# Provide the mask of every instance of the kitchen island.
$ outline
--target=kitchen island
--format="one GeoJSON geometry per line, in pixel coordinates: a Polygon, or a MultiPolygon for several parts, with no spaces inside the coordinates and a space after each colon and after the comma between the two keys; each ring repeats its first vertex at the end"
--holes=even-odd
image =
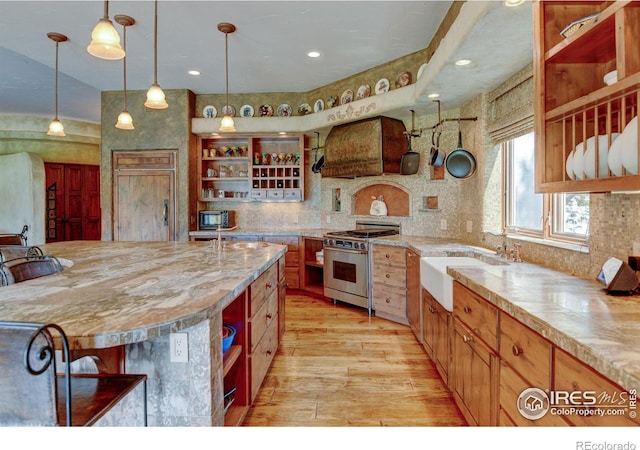
{"type": "Polygon", "coordinates": [[[203,242],[131,242],[78,241],[40,245],[44,253],[58,257],[65,268],[60,273],[0,288],[0,319],[56,323],[66,331],[72,349],[78,354],[100,353],[101,349],[120,349],[123,358],[119,366],[129,373],[146,373],[149,377],[148,405],[149,409],[149,425],[196,426],[222,425],[224,421],[222,390],[222,311],[261,275],[284,255],[286,247],[274,244],[256,248],[235,248],[228,246],[220,251],[203,242]],[[171,363],[169,356],[169,334],[178,331],[187,333],[189,358],[187,363],[171,363]]]}

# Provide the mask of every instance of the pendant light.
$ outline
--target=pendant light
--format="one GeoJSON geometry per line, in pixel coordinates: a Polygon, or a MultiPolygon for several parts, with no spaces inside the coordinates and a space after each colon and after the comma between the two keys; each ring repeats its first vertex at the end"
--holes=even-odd
{"type": "Polygon", "coordinates": [[[58,47],[60,42],[64,42],[68,40],[67,36],[59,33],[51,32],[47,34],[49,39],[53,40],[56,44],[56,54],[55,77],[55,116],[49,126],[49,131],[48,129],[47,135],[53,136],[57,136],[61,137],[66,136],[64,132],[64,128],[62,124],[58,118],[58,47]]]}
{"type": "Polygon", "coordinates": [[[157,81],[157,38],[158,34],[157,29],[157,10],[158,2],[155,0],[154,43],[154,82],[147,92],[147,99],[143,106],[152,109],[165,109],[169,107],[165,99],[165,95],[157,81]]]}
{"type": "Polygon", "coordinates": [[[226,132],[236,132],[233,117],[229,114],[230,108],[229,108],[228,71],[228,34],[235,32],[236,28],[233,24],[227,23],[220,23],[217,27],[219,31],[225,33],[225,62],[226,84],[226,106],[222,109],[225,113],[221,121],[221,125],[219,131],[226,132]]]}
{"type": "Polygon", "coordinates": [[[91,34],[92,41],[86,49],[90,54],[101,59],[114,60],[123,59],[125,52],[120,45],[120,37],[108,15],[108,1],[104,0],[104,16],[94,28],[91,34]]]}
{"type": "Polygon", "coordinates": [[[128,130],[134,130],[133,119],[127,109],[127,99],[126,76],[126,28],[135,24],[135,20],[131,17],[126,15],[116,15],[114,18],[116,22],[123,26],[123,38],[125,55],[123,59],[124,85],[124,109],[119,115],[115,127],[119,129],[128,130]]]}

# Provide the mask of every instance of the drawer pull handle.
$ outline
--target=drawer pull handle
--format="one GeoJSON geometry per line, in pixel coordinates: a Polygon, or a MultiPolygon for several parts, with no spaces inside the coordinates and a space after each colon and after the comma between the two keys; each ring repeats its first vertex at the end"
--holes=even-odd
{"type": "Polygon", "coordinates": [[[391,301],[391,299],[390,298],[386,298],[386,300],[385,300],[388,305],[391,301]]]}
{"type": "Polygon", "coordinates": [[[272,319],[272,317],[273,317],[271,313],[267,313],[266,316],[267,319],[272,319]]]}
{"type": "Polygon", "coordinates": [[[473,338],[471,337],[469,337],[465,335],[463,335],[463,342],[465,343],[469,343],[473,342],[473,338]]]}
{"type": "Polygon", "coordinates": [[[266,285],[265,285],[267,289],[268,289],[272,288],[272,284],[269,282],[270,283],[266,283],[266,285]]]}
{"type": "Polygon", "coordinates": [[[467,306],[466,305],[463,309],[464,312],[467,313],[471,313],[471,308],[467,306]]]}
{"type": "Polygon", "coordinates": [[[390,258],[390,254],[386,253],[388,254],[385,254],[385,256],[388,260],[390,258]]]}
{"type": "Polygon", "coordinates": [[[522,353],[523,355],[523,350],[516,345],[514,344],[512,348],[512,352],[515,357],[520,356],[522,353]]]}
{"type": "Polygon", "coordinates": [[[429,309],[430,313],[435,314],[436,312],[435,308],[432,307],[434,306],[429,306],[429,309]]]}
{"type": "Polygon", "coordinates": [[[390,274],[386,274],[385,276],[388,280],[389,279],[391,275],[390,274]]]}
{"type": "Polygon", "coordinates": [[[271,351],[270,349],[266,351],[267,356],[268,355],[271,355],[272,353],[272,349],[271,351]]]}

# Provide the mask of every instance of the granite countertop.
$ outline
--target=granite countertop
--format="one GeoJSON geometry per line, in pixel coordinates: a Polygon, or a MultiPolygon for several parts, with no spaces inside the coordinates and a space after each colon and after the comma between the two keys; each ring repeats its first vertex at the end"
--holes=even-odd
{"type": "Polygon", "coordinates": [[[205,242],[142,242],[74,241],[41,245],[42,252],[58,257],[66,268],[59,273],[0,288],[0,319],[8,320],[58,323],[64,330],[73,349],[103,348],[143,341],[191,326],[211,317],[232,301],[260,275],[286,252],[286,246],[274,244],[258,249],[233,249],[228,246],[220,253],[205,242]]]}

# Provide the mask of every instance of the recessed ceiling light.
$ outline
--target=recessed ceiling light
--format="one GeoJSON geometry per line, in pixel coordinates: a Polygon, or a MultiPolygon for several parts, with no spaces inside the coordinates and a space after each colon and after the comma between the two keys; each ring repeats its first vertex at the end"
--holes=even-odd
{"type": "Polygon", "coordinates": [[[523,1],[525,0],[505,0],[504,4],[508,7],[512,7],[517,6],[525,2],[523,1]]]}
{"type": "Polygon", "coordinates": [[[428,94],[428,98],[437,98],[441,95],[438,93],[430,93],[432,94],[428,94]]]}
{"type": "Polygon", "coordinates": [[[279,135],[286,135],[287,133],[283,131],[278,132],[279,135]]]}
{"type": "Polygon", "coordinates": [[[196,70],[190,70],[187,72],[191,75],[195,76],[200,75],[200,71],[196,70]]]}
{"type": "Polygon", "coordinates": [[[469,65],[472,61],[469,59],[460,59],[455,62],[455,65],[460,66],[464,66],[469,65]]]}
{"type": "Polygon", "coordinates": [[[320,56],[320,53],[317,51],[310,51],[307,55],[312,58],[316,58],[320,56]]]}

